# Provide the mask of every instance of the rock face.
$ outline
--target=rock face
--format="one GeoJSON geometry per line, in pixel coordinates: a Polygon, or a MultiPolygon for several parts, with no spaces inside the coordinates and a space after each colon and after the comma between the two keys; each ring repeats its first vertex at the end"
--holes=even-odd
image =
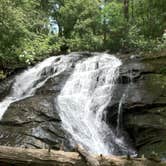
{"type": "MultiPolygon", "coordinates": [[[[48,79],[46,83],[40,88],[36,91],[35,95],[14,103],[10,105],[10,106],[3,116],[2,120],[0,122],[0,144],[10,146],[18,146],[30,148],[48,148],[49,145],[51,148],[59,150],[63,146],[64,150],[69,149],[71,150],[69,143],[68,135],[64,132],[61,125],[61,121],[59,117],[55,107],[55,103],[54,98],[58,95],[64,84],[67,78],[69,77],[76,62],[77,61],[87,56],[86,52],[82,54],[77,54],[77,57],[73,52],[69,57],[65,65],[69,66],[62,71],[59,75],[48,79]]],[[[11,88],[11,85],[13,81],[13,78],[1,83],[0,94],[2,98],[8,94],[11,88]]]]}
{"type": "Polygon", "coordinates": [[[47,148],[48,145],[52,145],[55,149],[59,149],[62,142],[66,143],[66,136],[61,127],[60,123],[60,119],[57,113],[54,109],[53,100],[53,96],[57,95],[59,91],[61,85],[58,85],[60,81],[60,78],[56,79],[50,79],[46,85],[44,89],[40,90],[40,88],[34,96],[12,104],[8,109],[8,110],[4,115],[2,121],[0,121],[0,136],[1,134],[0,141],[1,145],[18,146],[30,147],[41,148],[47,148]],[[56,83],[56,89],[53,88],[56,83]]]}
{"type": "MultiPolygon", "coordinates": [[[[120,74],[114,94],[111,102],[107,109],[107,123],[117,127],[117,121],[119,124],[119,131],[124,134],[122,135],[132,141],[138,152],[139,155],[144,154],[149,157],[153,153],[157,153],[161,157],[166,157],[166,66],[166,58],[157,58],[147,59],[136,57],[131,59],[125,55],[120,57],[123,62],[123,64],[120,69],[120,74]],[[118,113],[119,109],[123,110],[118,113]]],[[[0,122],[0,145],[21,146],[31,148],[47,148],[49,144],[55,149],[59,149],[63,146],[64,149],[71,150],[69,142],[70,136],[65,133],[61,125],[61,121],[54,105],[54,99],[59,93],[65,82],[71,73],[74,66],[75,62],[90,55],[86,53],[81,55],[69,64],[71,64],[69,70],[65,70],[60,76],[51,78],[47,82],[43,87],[38,89],[33,97],[30,97],[14,103],[10,106],[0,122]]],[[[10,90],[11,85],[13,81],[13,78],[0,83],[0,99],[2,99],[10,90]]]]}
{"type": "Polygon", "coordinates": [[[127,131],[135,146],[138,152],[138,154],[148,156],[152,155],[152,153],[155,153],[161,157],[166,158],[166,72],[166,57],[160,57],[162,58],[143,59],[143,58],[131,60],[125,60],[120,70],[120,75],[115,92],[113,101],[107,110],[107,121],[115,126],[117,125],[117,111],[119,107],[119,101],[122,101],[122,105],[121,108],[123,116],[120,114],[121,120],[121,129],[127,131]],[[126,96],[122,100],[122,96],[126,96]]]}
{"type": "Polygon", "coordinates": [[[0,101],[7,95],[8,95],[9,92],[14,79],[14,76],[9,76],[11,77],[7,78],[4,80],[0,82],[0,101]]]}

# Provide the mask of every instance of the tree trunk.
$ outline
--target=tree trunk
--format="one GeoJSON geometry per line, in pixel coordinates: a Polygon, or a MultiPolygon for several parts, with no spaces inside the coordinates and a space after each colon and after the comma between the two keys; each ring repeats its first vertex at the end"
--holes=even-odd
{"type": "Polygon", "coordinates": [[[166,166],[166,163],[161,163],[160,161],[152,160],[154,159],[149,160],[144,158],[134,158],[130,157],[130,158],[125,157],[111,156],[104,156],[100,155],[100,156],[89,155],[84,149],[80,148],[78,148],[79,153],[75,152],[54,151],[54,150],[49,151],[45,149],[28,149],[12,147],[0,146],[0,166],[20,166],[24,165],[25,166],[90,166],[88,165],[93,166],[97,165],[102,166],[166,166]]]}
{"type": "Polygon", "coordinates": [[[129,0],[124,0],[124,16],[128,22],[129,19],[129,0]]]}
{"type": "Polygon", "coordinates": [[[132,22],[134,19],[134,0],[131,0],[131,12],[132,22]]]}
{"type": "MultiPolygon", "coordinates": [[[[104,49],[106,44],[107,38],[107,27],[106,20],[106,16],[104,13],[104,17],[103,15],[104,19],[103,17],[103,47],[104,49]]],[[[103,2],[104,6],[106,6],[107,1],[105,0],[103,2]]]]}

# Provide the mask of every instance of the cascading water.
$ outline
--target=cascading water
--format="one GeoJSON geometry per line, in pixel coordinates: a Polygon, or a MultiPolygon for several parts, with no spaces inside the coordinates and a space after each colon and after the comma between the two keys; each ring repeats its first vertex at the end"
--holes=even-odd
{"type": "Polygon", "coordinates": [[[45,60],[34,67],[27,70],[22,73],[15,78],[15,81],[12,87],[11,93],[1,102],[0,103],[0,120],[7,109],[10,105],[10,104],[28,97],[33,95],[35,93],[36,89],[40,88],[49,78],[54,76],[58,75],[67,68],[67,63],[65,63],[65,58],[62,59],[64,60],[59,61],[59,57],[52,57],[45,60]]]}
{"type": "Polygon", "coordinates": [[[120,134],[122,127],[122,113],[123,109],[122,106],[125,101],[126,97],[127,97],[127,93],[129,88],[127,86],[127,88],[123,94],[120,100],[118,108],[118,112],[117,125],[117,130],[116,128],[117,132],[117,135],[120,136],[120,134]]]}
{"type": "Polygon", "coordinates": [[[121,64],[120,60],[113,56],[108,54],[94,54],[94,56],[87,58],[78,61],[83,55],[73,53],[67,56],[52,57],[47,59],[35,66],[25,71],[16,77],[14,82],[10,93],[0,104],[0,119],[11,104],[15,102],[34,95],[37,89],[41,87],[51,78],[53,78],[69,70],[70,72],[73,68],[73,72],[70,76],[66,82],[59,95],[55,99],[55,106],[56,106],[62,121],[63,128],[72,136],[71,143],[73,144],[77,143],[82,145],[90,152],[98,154],[119,154],[133,153],[133,151],[126,145],[122,139],[116,137],[113,130],[106,124],[104,117],[105,113],[105,109],[111,101],[113,93],[115,86],[115,82],[119,74],[118,69],[121,64]],[[76,64],[74,70],[73,67],[74,67],[73,63],[76,64]]]}
{"type": "Polygon", "coordinates": [[[129,80],[127,80],[131,83],[129,84],[128,85],[125,90],[124,93],[123,93],[121,98],[119,102],[118,111],[117,126],[116,130],[118,131],[116,131],[118,136],[120,136],[121,130],[123,130],[122,127],[122,123],[123,119],[122,121],[123,114],[122,116],[123,112],[123,105],[125,101],[128,96],[129,90],[130,92],[130,87],[132,87],[133,81],[132,76],[133,78],[132,73],[132,72],[130,69],[129,74],[129,80]]]}
{"type": "Polygon", "coordinates": [[[76,64],[75,70],[66,83],[60,94],[56,100],[57,108],[63,124],[64,129],[69,132],[72,136],[73,140],[77,143],[82,145],[90,152],[100,154],[112,154],[116,153],[116,145],[123,154],[123,152],[128,153],[127,147],[125,145],[122,140],[118,139],[113,132],[108,126],[105,122],[103,118],[105,108],[111,101],[112,96],[115,85],[116,78],[118,77],[118,69],[121,64],[121,61],[115,57],[107,54],[101,54],[103,55],[94,56],[76,64]]]}

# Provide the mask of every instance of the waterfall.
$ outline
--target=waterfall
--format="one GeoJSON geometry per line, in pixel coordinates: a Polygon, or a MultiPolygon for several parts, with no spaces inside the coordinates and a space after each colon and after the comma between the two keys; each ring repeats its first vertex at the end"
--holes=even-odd
{"type": "Polygon", "coordinates": [[[118,112],[117,119],[117,126],[116,130],[118,131],[116,131],[118,136],[120,136],[121,130],[123,130],[122,128],[122,124],[123,118],[122,120],[123,114],[123,104],[124,104],[126,99],[128,96],[129,90],[130,92],[130,87],[132,87],[133,83],[133,77],[132,70],[129,70],[129,77],[128,81],[130,82],[125,89],[119,102],[118,110],[117,114],[118,112]]]}
{"type": "Polygon", "coordinates": [[[61,58],[59,57],[51,57],[47,59],[33,67],[29,69],[24,71],[24,72],[17,76],[16,77],[11,90],[10,94],[1,102],[0,103],[0,120],[7,109],[10,105],[11,104],[15,102],[31,96],[35,93],[36,89],[40,88],[48,79],[54,76],[58,75],[67,68],[68,63],[65,61],[67,61],[71,58],[68,58],[68,59],[62,56],[61,58]]]}
{"type": "Polygon", "coordinates": [[[123,139],[116,137],[115,130],[106,124],[105,119],[106,108],[111,101],[112,97],[116,84],[116,80],[119,75],[119,66],[121,65],[121,61],[115,57],[111,55],[103,53],[104,54],[93,54],[93,56],[84,58],[84,54],[73,53],[67,56],[50,57],[42,62],[18,75],[13,83],[10,94],[0,103],[0,119],[2,118],[5,112],[12,103],[13,103],[34,95],[37,89],[41,87],[46,83],[48,79],[60,76],[61,74],[73,70],[73,71],[67,80],[65,84],[61,90],[59,95],[55,97],[55,107],[59,114],[62,121],[62,126],[71,137],[69,139],[72,145],[81,144],[86,150],[95,154],[103,154],[107,155],[112,154],[125,154],[132,151],[125,143],[123,139]]]}
{"type": "Polygon", "coordinates": [[[57,109],[59,110],[59,114],[62,120],[63,128],[71,134],[73,140],[78,144],[82,145],[90,152],[98,154],[104,154],[106,155],[115,153],[116,149],[117,145],[121,151],[126,152],[128,151],[124,144],[122,140],[118,139],[110,128],[105,122],[103,118],[105,109],[107,105],[111,102],[112,96],[115,86],[115,82],[118,76],[118,69],[121,64],[121,61],[115,57],[111,55],[105,54],[100,55],[88,58],[81,62],[77,63],[73,73],[67,81],[56,100],[57,109]]]}
{"type": "MultiPolygon", "coordinates": [[[[126,93],[127,91],[125,91],[122,96],[119,103],[118,109],[118,113],[117,118],[118,116],[117,121],[117,130],[116,128],[117,132],[117,136],[119,136],[121,131],[120,131],[122,128],[122,113],[123,109],[122,106],[125,101],[127,93],[126,95],[126,93]]],[[[128,88],[126,89],[128,90],[128,88]]]]}

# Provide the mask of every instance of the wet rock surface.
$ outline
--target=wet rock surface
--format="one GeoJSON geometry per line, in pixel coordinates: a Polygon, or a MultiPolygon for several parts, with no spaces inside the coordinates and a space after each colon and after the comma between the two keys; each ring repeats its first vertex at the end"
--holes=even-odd
{"type": "Polygon", "coordinates": [[[166,76],[165,72],[166,61],[166,57],[150,59],[129,60],[124,62],[120,69],[120,74],[111,104],[107,109],[107,122],[115,126],[117,125],[117,111],[119,108],[119,103],[124,95],[125,93],[125,98],[122,103],[122,110],[121,114],[123,114],[121,121],[121,129],[127,131],[135,146],[137,150],[139,155],[151,156],[154,153],[162,158],[166,158],[166,76]]]}
{"type": "MultiPolygon", "coordinates": [[[[166,58],[152,59],[146,60],[139,58],[134,59],[129,57],[121,56],[122,61],[124,61],[120,69],[120,75],[117,81],[117,85],[111,102],[107,109],[107,122],[116,127],[118,114],[119,104],[123,96],[126,96],[122,103],[122,110],[121,129],[127,131],[129,136],[140,155],[145,154],[145,156],[149,156],[153,153],[157,153],[161,157],[166,157],[166,74],[165,70],[166,62],[166,58]]],[[[55,107],[55,98],[59,93],[72,71],[75,62],[85,57],[92,56],[88,53],[83,55],[70,62],[71,63],[69,70],[65,71],[59,76],[49,79],[42,88],[39,88],[36,92],[34,96],[25,99],[14,103],[10,106],[0,122],[0,145],[17,146],[32,148],[48,148],[49,145],[54,149],[60,149],[62,145],[65,150],[71,150],[69,142],[70,136],[66,133],[64,131],[61,125],[61,121],[58,115],[58,113],[55,107]]],[[[13,78],[0,82],[0,100],[3,98],[9,93],[13,78]]]]}
{"type": "Polygon", "coordinates": [[[49,80],[47,85],[48,85],[44,91],[39,90],[35,96],[17,102],[12,104],[8,109],[8,111],[4,114],[3,118],[0,123],[0,145],[19,146],[27,147],[42,148],[48,148],[48,144],[52,146],[56,149],[59,149],[63,141],[68,147],[66,136],[61,126],[61,121],[54,107],[54,96],[58,94],[59,90],[55,89],[51,89],[51,80],[49,80]]]}
{"type": "MultiPolygon", "coordinates": [[[[47,80],[47,82],[40,88],[36,92],[33,96],[14,103],[10,105],[10,106],[3,116],[2,120],[0,122],[0,145],[15,146],[19,147],[32,148],[46,148],[50,147],[57,150],[61,148],[65,150],[71,150],[71,147],[69,143],[69,134],[65,133],[61,125],[61,121],[59,117],[58,113],[56,109],[56,104],[55,98],[59,93],[65,83],[65,82],[72,72],[74,66],[77,61],[82,59],[87,55],[81,54],[76,57],[75,55],[70,55],[68,63],[68,68],[58,75],[47,80]]],[[[13,81],[13,78],[1,83],[0,94],[3,100],[6,95],[10,93],[11,85],[13,81]]],[[[44,72],[44,70],[42,74],[44,78],[48,72],[53,72],[50,67],[50,71],[44,72]]]]}
{"type": "Polygon", "coordinates": [[[12,84],[14,80],[14,76],[9,76],[11,77],[7,78],[4,80],[0,82],[0,101],[7,95],[9,94],[12,84]]]}

